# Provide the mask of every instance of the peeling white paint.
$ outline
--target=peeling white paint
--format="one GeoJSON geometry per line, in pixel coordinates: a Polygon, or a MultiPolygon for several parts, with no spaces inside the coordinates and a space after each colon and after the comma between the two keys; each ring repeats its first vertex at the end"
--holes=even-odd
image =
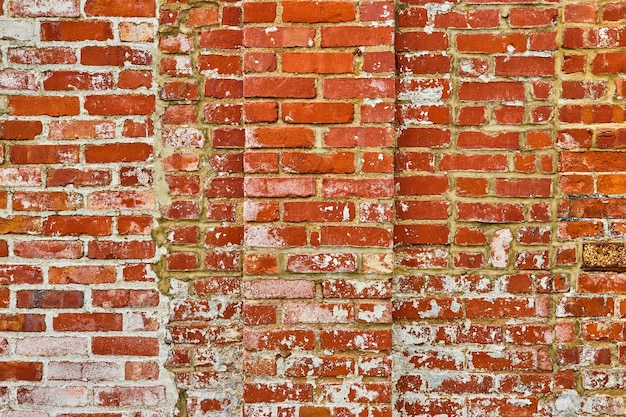
{"type": "Polygon", "coordinates": [[[502,229],[496,231],[493,237],[491,245],[490,261],[492,265],[497,268],[505,268],[508,266],[510,246],[513,239],[512,232],[508,229],[502,229]]]}

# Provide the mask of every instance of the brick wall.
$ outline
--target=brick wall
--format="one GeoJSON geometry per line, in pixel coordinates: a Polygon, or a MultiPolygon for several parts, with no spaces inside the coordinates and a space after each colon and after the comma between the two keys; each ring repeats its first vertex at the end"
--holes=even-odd
{"type": "Polygon", "coordinates": [[[248,417],[587,416],[624,415],[626,347],[626,253],[624,131],[626,84],[626,3],[621,1],[519,0],[421,0],[391,1],[0,0],[0,413],[0,417],[155,417],[244,416],[248,417]]]}
{"type": "Polygon", "coordinates": [[[1,202],[0,331],[0,414],[4,417],[83,416],[87,415],[149,417],[168,415],[176,400],[176,391],[163,364],[170,351],[164,344],[168,299],[159,289],[159,278],[151,265],[161,257],[152,234],[157,225],[158,182],[155,176],[156,72],[157,7],[152,1],[70,0],[4,0],[0,20],[0,65],[2,166],[0,170],[1,202]]]}

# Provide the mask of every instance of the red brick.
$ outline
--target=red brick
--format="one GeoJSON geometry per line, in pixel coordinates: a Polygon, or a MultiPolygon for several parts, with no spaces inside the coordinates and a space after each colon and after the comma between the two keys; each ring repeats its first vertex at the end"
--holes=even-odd
{"type": "Polygon", "coordinates": [[[299,417],[331,417],[331,412],[329,408],[323,407],[306,406],[302,406],[299,410],[299,417]]]}
{"type": "Polygon", "coordinates": [[[617,2],[613,3],[608,3],[604,6],[603,11],[602,20],[607,21],[618,21],[626,18],[626,6],[624,2],[617,2]]]}
{"type": "Polygon", "coordinates": [[[119,233],[124,235],[141,234],[150,234],[152,228],[153,220],[151,216],[120,216],[118,219],[118,224],[117,228],[119,233]]]}
{"type": "Polygon", "coordinates": [[[43,364],[40,362],[7,361],[6,361],[0,362],[0,380],[5,381],[41,381],[43,377],[43,364]]]}
{"type": "Polygon", "coordinates": [[[111,218],[107,217],[87,216],[49,216],[43,223],[43,234],[53,236],[77,236],[81,235],[102,236],[112,235],[112,223],[111,218]]]}
{"type": "Polygon", "coordinates": [[[476,131],[467,131],[458,133],[457,144],[461,149],[505,149],[514,150],[520,148],[520,138],[518,132],[502,132],[495,135],[476,131]]]}
{"type": "Polygon", "coordinates": [[[159,348],[159,344],[157,339],[145,337],[117,336],[109,337],[94,337],[92,340],[92,351],[94,355],[135,356],[154,356],[158,355],[159,348]]]}
{"type": "Polygon", "coordinates": [[[448,171],[483,171],[487,172],[492,171],[498,171],[503,172],[507,170],[507,160],[505,155],[499,154],[494,155],[472,154],[447,154],[449,155],[444,155],[440,163],[440,169],[448,171]]]}
{"type": "Polygon", "coordinates": [[[552,181],[548,179],[496,179],[495,186],[496,195],[508,197],[550,197],[552,193],[552,181]]]}
{"type": "Polygon", "coordinates": [[[408,245],[419,244],[444,244],[448,243],[449,230],[448,226],[431,224],[429,225],[396,225],[394,228],[394,243],[397,244],[408,245]]]}
{"type": "Polygon", "coordinates": [[[276,122],[279,116],[278,113],[278,102],[250,102],[248,103],[244,103],[244,121],[254,123],[265,122],[276,122]]]}
{"type": "Polygon", "coordinates": [[[623,73],[626,69],[626,65],[625,54],[621,52],[604,52],[596,54],[596,55],[591,64],[591,68],[592,72],[596,74],[600,74],[623,73]]]}
{"type": "Polygon", "coordinates": [[[254,148],[274,147],[278,148],[285,147],[312,147],[314,143],[314,132],[311,128],[299,127],[257,127],[255,128],[249,128],[246,132],[246,146],[254,148]]]}
{"type": "Polygon", "coordinates": [[[428,20],[428,13],[426,8],[413,6],[408,6],[408,7],[398,10],[396,19],[399,27],[425,27],[428,20]]]}
{"type": "Polygon", "coordinates": [[[111,178],[110,172],[106,170],[98,170],[62,169],[50,169],[48,172],[47,184],[50,186],[65,186],[71,184],[78,187],[104,185],[110,184],[111,178]]]}
{"type": "Polygon", "coordinates": [[[310,102],[306,103],[294,102],[284,102],[281,106],[284,121],[288,123],[348,123],[352,121],[354,116],[354,108],[352,103],[342,102],[310,102]]]}
{"type": "Polygon", "coordinates": [[[197,201],[181,200],[177,200],[179,201],[174,201],[169,205],[161,208],[161,212],[165,218],[170,219],[197,219],[200,214],[200,209],[199,205],[197,201]]]}
{"type": "Polygon", "coordinates": [[[0,331],[7,332],[42,332],[46,330],[46,324],[44,315],[38,314],[0,314],[0,331]]]}
{"type": "MultiPolygon", "coordinates": [[[[376,101],[369,103],[364,101],[364,104],[360,106],[362,121],[366,123],[390,123],[394,118],[394,105],[390,102],[376,102],[376,101]]],[[[437,117],[433,117],[429,121],[434,123],[442,119],[449,119],[449,112],[445,110],[442,112],[438,112],[437,117]]],[[[435,106],[436,109],[442,109],[444,108],[435,106]]]]}
{"type": "Polygon", "coordinates": [[[123,241],[119,242],[115,241],[108,241],[102,240],[100,241],[93,241],[88,243],[88,256],[92,259],[150,259],[155,255],[156,245],[153,241],[123,241]]]}
{"type": "Polygon", "coordinates": [[[307,1],[286,1],[282,4],[283,8],[282,18],[284,22],[309,23],[316,23],[320,22],[329,23],[347,22],[355,19],[355,8],[354,4],[348,1],[328,1],[324,3],[307,1]]]}
{"type": "Polygon", "coordinates": [[[435,219],[443,220],[448,218],[450,203],[443,201],[396,201],[396,215],[398,220],[437,220],[435,219]]]}
{"type": "Polygon", "coordinates": [[[264,402],[277,403],[288,401],[308,402],[313,399],[313,385],[306,383],[291,384],[271,383],[246,383],[243,387],[243,397],[246,403],[264,402]]]}
{"type": "Polygon", "coordinates": [[[330,402],[335,401],[350,401],[354,403],[367,403],[376,402],[380,403],[391,402],[391,394],[392,388],[390,382],[372,382],[368,383],[357,383],[344,386],[337,384],[326,384],[322,387],[325,394],[326,400],[330,402]]]}
{"type": "MultiPolygon", "coordinates": [[[[239,49],[243,43],[243,31],[240,29],[216,29],[218,28],[200,32],[200,47],[210,49],[216,48],[229,49],[239,49]]],[[[184,50],[179,52],[185,52],[184,50]]]]}
{"type": "MultiPolygon", "coordinates": [[[[218,98],[238,98],[243,97],[243,82],[239,80],[227,79],[206,79],[204,89],[205,95],[208,96],[218,98]]],[[[172,95],[172,91],[168,93],[168,99],[176,100],[176,99],[180,100],[179,96],[184,95],[187,99],[194,100],[198,98],[196,88],[193,83],[179,83],[179,90],[184,87],[184,90],[172,95]]]]}
{"type": "Polygon", "coordinates": [[[95,405],[109,407],[134,407],[138,408],[149,407],[153,407],[162,402],[165,398],[165,387],[161,386],[129,386],[125,387],[116,386],[112,387],[98,387],[94,388],[95,405]]]}
{"type": "Polygon", "coordinates": [[[30,17],[78,17],[80,13],[80,8],[78,0],[58,0],[48,3],[36,3],[26,0],[12,0],[9,4],[9,14],[13,16],[30,17]]]}
{"type": "Polygon", "coordinates": [[[564,10],[564,16],[563,18],[565,22],[596,22],[598,18],[598,9],[597,4],[586,4],[582,2],[578,3],[573,3],[565,5],[564,10]]]}
{"type": "Polygon", "coordinates": [[[486,298],[484,299],[470,299],[466,300],[466,314],[468,318],[523,317],[535,317],[536,311],[536,301],[532,298],[521,298],[517,299],[513,298],[486,298]]]}
{"type": "Polygon", "coordinates": [[[239,251],[228,251],[218,250],[216,251],[207,251],[205,255],[204,269],[215,271],[237,271],[241,269],[240,260],[240,255],[239,251]]]}
{"type": "Polygon", "coordinates": [[[287,271],[301,273],[324,272],[347,272],[356,270],[356,260],[354,255],[346,254],[340,254],[336,255],[323,253],[325,254],[305,255],[289,255],[287,259],[287,263],[286,267],[287,271]]]}
{"type": "Polygon", "coordinates": [[[557,38],[557,32],[541,32],[537,33],[530,34],[529,45],[529,50],[534,51],[552,51],[558,49],[557,38]]]}
{"type": "Polygon", "coordinates": [[[304,227],[296,226],[268,226],[264,225],[260,226],[253,225],[245,227],[245,234],[244,239],[246,246],[269,247],[280,247],[303,246],[306,244],[306,232],[304,227]]]}
{"type": "Polygon", "coordinates": [[[314,173],[318,174],[327,173],[352,173],[355,169],[355,165],[354,154],[349,152],[340,152],[324,154],[297,152],[283,152],[282,159],[283,171],[291,173],[314,173]]]}
{"type": "Polygon", "coordinates": [[[155,97],[146,95],[100,95],[96,96],[87,96],[85,99],[85,108],[90,114],[97,115],[151,115],[155,109],[155,97]]]}
{"type": "Polygon", "coordinates": [[[439,54],[424,54],[426,55],[421,55],[417,58],[412,56],[399,55],[397,59],[398,72],[402,73],[429,74],[449,74],[451,67],[451,57],[439,54]]]}
{"type": "Polygon", "coordinates": [[[78,209],[84,207],[82,196],[76,193],[58,192],[50,191],[52,192],[15,192],[14,197],[13,206],[15,211],[65,211],[78,209]]]}
{"type": "Polygon", "coordinates": [[[388,147],[392,145],[393,141],[393,133],[392,129],[385,127],[380,127],[369,126],[365,127],[331,127],[325,135],[324,140],[327,147],[354,147],[358,146],[371,147],[388,147]]]}
{"type": "Polygon", "coordinates": [[[518,204],[514,204],[502,203],[498,204],[482,203],[457,203],[458,219],[462,221],[478,221],[490,223],[516,222],[520,222],[524,220],[523,207],[518,204]]]}
{"type": "Polygon", "coordinates": [[[363,70],[370,73],[393,72],[395,69],[395,58],[393,53],[389,52],[368,52],[363,54],[363,70]]]}
{"type": "Polygon", "coordinates": [[[243,178],[225,178],[221,179],[220,178],[212,180],[208,183],[204,193],[205,196],[218,198],[237,197],[242,197],[244,193],[244,185],[243,178]]]}
{"type": "Polygon", "coordinates": [[[156,17],[156,4],[149,0],[140,0],[132,2],[128,2],[123,0],[87,0],[85,7],[85,13],[89,16],[109,16],[132,17],[156,17]]]}
{"type": "Polygon", "coordinates": [[[87,208],[94,210],[129,209],[152,209],[155,205],[155,198],[153,193],[149,191],[104,191],[90,194],[87,199],[87,208]]]}
{"type": "Polygon", "coordinates": [[[144,143],[115,143],[117,144],[95,145],[88,146],[85,150],[85,158],[87,162],[92,163],[130,162],[135,162],[146,161],[152,155],[153,149],[151,145],[144,143]]]}
{"type": "Polygon", "coordinates": [[[559,164],[559,168],[561,172],[589,172],[626,171],[626,162],[620,158],[621,153],[617,152],[571,152],[567,151],[560,153],[559,164]]]}
{"type": "Polygon", "coordinates": [[[37,90],[37,83],[34,74],[28,71],[15,70],[9,69],[0,70],[0,88],[10,90],[37,90]]]}
{"type": "Polygon", "coordinates": [[[234,125],[239,124],[242,118],[242,106],[238,104],[209,104],[204,107],[203,114],[203,119],[206,123],[234,125]]]}
{"type": "Polygon", "coordinates": [[[413,176],[397,177],[395,180],[396,188],[398,195],[439,195],[445,193],[449,188],[449,180],[447,176],[435,175],[422,175],[418,176],[413,176]]]}
{"type": "Polygon", "coordinates": [[[18,48],[9,48],[8,51],[7,56],[10,62],[34,65],[57,64],[75,64],[77,61],[76,53],[73,48],[65,47],[51,47],[45,48],[22,47],[18,48]]]}
{"type": "Polygon", "coordinates": [[[78,162],[80,148],[75,145],[13,145],[10,150],[10,159],[12,163],[17,164],[69,164],[78,162]]]}
{"type": "Polygon", "coordinates": [[[518,53],[526,51],[527,40],[525,35],[521,34],[510,34],[506,35],[490,34],[458,34],[456,37],[457,47],[460,52],[489,53],[505,53],[509,52],[509,48],[518,53]]]}
{"type": "Polygon", "coordinates": [[[134,381],[147,380],[157,380],[159,375],[159,365],[155,362],[126,362],[125,367],[125,379],[134,381]]]}
{"type": "Polygon", "coordinates": [[[190,271],[198,269],[199,263],[197,254],[193,253],[187,253],[179,252],[168,255],[166,262],[167,270],[172,271],[190,271]]]}
{"type": "Polygon", "coordinates": [[[79,101],[77,97],[40,96],[9,96],[8,101],[11,115],[24,116],[35,116],[39,115],[58,116],[73,116],[78,115],[80,111],[79,106],[79,101]]]}
{"type": "Polygon", "coordinates": [[[389,198],[393,196],[393,180],[389,178],[379,179],[368,179],[336,178],[325,178],[322,183],[323,187],[323,196],[331,198],[345,198],[354,197],[377,198],[389,198]]]}
{"type": "Polygon", "coordinates": [[[520,28],[525,27],[534,27],[549,26],[557,22],[559,9],[553,8],[512,8],[509,13],[509,22],[512,27],[520,28]]]}
{"type": "Polygon", "coordinates": [[[93,66],[113,66],[122,67],[129,64],[143,66],[152,64],[152,55],[147,51],[126,46],[87,46],[81,49],[81,64],[93,66]]]}
{"type": "Polygon", "coordinates": [[[246,281],[242,282],[242,293],[246,298],[257,299],[297,298],[313,298],[315,293],[315,285],[313,281],[297,280],[285,280],[263,279],[264,280],[246,281]]]}
{"type": "Polygon", "coordinates": [[[289,27],[277,27],[276,30],[266,30],[266,28],[252,27],[244,27],[243,38],[244,46],[251,47],[308,47],[314,42],[315,32],[315,28],[291,26],[289,27]]]}
{"type": "Polygon", "coordinates": [[[519,82],[509,81],[500,81],[498,82],[491,82],[481,83],[465,82],[460,85],[458,92],[459,99],[465,101],[489,101],[496,100],[500,101],[521,100],[525,100],[525,93],[523,84],[519,82]]]}
{"type": "Polygon", "coordinates": [[[276,70],[277,66],[277,58],[275,52],[245,52],[244,55],[244,71],[249,72],[270,72],[276,70]]]}
{"type": "Polygon", "coordinates": [[[246,23],[269,23],[273,22],[276,18],[276,14],[277,6],[275,3],[257,2],[250,1],[243,5],[243,21],[246,23]]]}
{"type": "Polygon", "coordinates": [[[50,138],[55,139],[76,139],[80,138],[95,139],[113,138],[115,135],[115,125],[113,122],[105,120],[64,120],[62,121],[52,121],[50,124],[50,138]]]}
{"type": "Polygon", "coordinates": [[[219,12],[218,8],[214,6],[207,7],[196,7],[189,10],[187,25],[188,27],[192,28],[210,25],[214,24],[218,22],[219,12]]]}
{"type": "Polygon", "coordinates": [[[437,50],[447,50],[449,46],[448,35],[444,32],[434,32],[430,33],[426,32],[405,32],[396,34],[395,47],[397,51],[407,51],[416,50],[420,51],[437,50]]]}
{"type": "Polygon", "coordinates": [[[625,276],[621,274],[591,273],[580,274],[578,281],[578,290],[584,293],[592,293],[607,294],[620,293],[625,283],[625,276]]]}
{"type": "MultiPolygon", "coordinates": [[[[239,56],[231,55],[223,55],[213,54],[211,55],[201,55],[198,59],[198,69],[201,71],[214,71],[219,74],[236,75],[241,75],[241,59],[239,56]]],[[[175,66],[178,72],[180,66],[179,61],[176,61],[175,66]]],[[[192,75],[186,73],[186,70],[185,73],[177,74],[170,74],[173,75],[192,75]]]]}
{"type": "Polygon", "coordinates": [[[283,350],[300,349],[309,350],[313,349],[315,342],[315,336],[313,330],[250,330],[244,332],[243,341],[244,347],[248,350],[254,351],[265,350],[283,350]]]}
{"type": "Polygon", "coordinates": [[[333,99],[340,98],[389,98],[393,97],[395,92],[394,81],[390,79],[380,78],[334,78],[324,80],[323,86],[324,90],[324,97],[333,99]]]}
{"type": "Polygon", "coordinates": [[[558,304],[556,313],[557,317],[596,317],[609,316],[614,313],[614,301],[612,298],[604,297],[562,297],[558,304]]]}
{"type": "Polygon", "coordinates": [[[243,319],[245,324],[251,325],[255,325],[272,324],[276,323],[276,307],[272,305],[258,305],[244,304],[243,309],[243,319]]]}
{"type": "Polygon", "coordinates": [[[41,39],[45,41],[83,41],[88,40],[103,41],[113,39],[113,32],[111,23],[106,21],[58,21],[54,22],[43,22],[41,26],[41,39]]]}
{"type": "Polygon", "coordinates": [[[15,256],[26,258],[59,259],[78,259],[82,257],[83,251],[82,242],[74,241],[21,241],[19,242],[15,242],[14,249],[15,256]]]}
{"type": "Polygon", "coordinates": [[[244,172],[257,173],[275,173],[279,171],[278,153],[272,152],[271,153],[265,152],[249,152],[244,155],[243,166],[244,164],[244,172]]]}
{"type": "Polygon", "coordinates": [[[122,330],[122,318],[121,314],[109,313],[61,313],[53,318],[53,326],[56,331],[66,332],[70,331],[87,332],[95,332],[118,331],[122,330]]]}
{"type": "Polygon", "coordinates": [[[350,26],[339,26],[335,27],[323,27],[321,31],[322,37],[321,47],[339,47],[362,46],[370,46],[391,45],[393,38],[393,28],[389,27],[372,27],[350,26]]]}
{"type": "Polygon", "coordinates": [[[354,321],[354,313],[352,304],[340,304],[334,303],[332,304],[287,304],[283,306],[283,319],[284,323],[292,323],[296,324],[309,323],[349,323],[354,321]]]}
{"type": "Polygon", "coordinates": [[[437,13],[435,16],[435,27],[440,28],[494,28],[498,27],[499,19],[499,14],[497,10],[490,9],[486,10],[472,10],[465,12],[450,11],[443,13],[437,13]]]}
{"type": "Polygon", "coordinates": [[[392,232],[388,229],[369,227],[337,226],[322,226],[320,236],[320,245],[335,246],[386,247],[391,245],[393,239],[392,232]]]}
{"type": "Polygon", "coordinates": [[[343,203],[331,202],[327,203],[321,202],[309,202],[287,201],[283,203],[283,216],[285,221],[292,222],[317,222],[340,221],[346,221],[353,220],[355,215],[355,208],[353,203],[343,203]]]}
{"type": "Polygon", "coordinates": [[[535,57],[531,56],[525,57],[510,57],[496,57],[495,66],[495,74],[502,76],[522,76],[529,77],[536,76],[538,77],[554,75],[555,73],[555,59],[551,57],[535,57]]]}
{"type": "Polygon", "coordinates": [[[256,275],[265,274],[276,274],[277,270],[277,259],[276,255],[272,254],[250,254],[245,256],[244,261],[244,271],[248,274],[256,275]]]}
{"type": "Polygon", "coordinates": [[[354,71],[354,57],[352,53],[338,52],[284,52],[282,55],[282,69],[284,72],[297,73],[316,73],[321,74],[350,73],[354,71]]]}
{"type": "Polygon", "coordinates": [[[244,180],[245,195],[248,197],[305,197],[315,195],[315,182],[313,178],[257,178],[249,177],[244,180]]]}
{"type": "Polygon", "coordinates": [[[298,98],[313,98],[316,96],[315,85],[315,79],[311,78],[289,77],[248,77],[244,79],[243,90],[245,97],[275,97],[298,98]]]}
{"type": "Polygon", "coordinates": [[[7,140],[30,140],[34,139],[43,132],[42,123],[37,121],[5,120],[7,121],[0,122],[0,139],[7,140]]]}
{"type": "Polygon", "coordinates": [[[423,298],[410,301],[399,301],[394,303],[393,310],[393,316],[395,319],[410,318],[414,319],[423,318],[440,318],[450,319],[462,317],[462,308],[463,304],[461,300],[454,298],[445,298],[423,298]]]}
{"type": "Polygon", "coordinates": [[[114,283],[116,280],[116,272],[114,266],[78,266],[74,267],[51,267],[49,271],[49,280],[51,284],[82,284],[86,285],[93,284],[114,283]]]}
{"type": "Polygon", "coordinates": [[[83,307],[84,297],[83,293],[80,291],[66,291],[44,290],[38,290],[34,291],[18,291],[17,296],[17,308],[79,308],[83,307]]]}
{"type": "Polygon", "coordinates": [[[364,350],[387,350],[391,348],[391,330],[323,330],[320,335],[320,339],[322,347],[327,349],[340,351],[357,349],[364,350]]]}

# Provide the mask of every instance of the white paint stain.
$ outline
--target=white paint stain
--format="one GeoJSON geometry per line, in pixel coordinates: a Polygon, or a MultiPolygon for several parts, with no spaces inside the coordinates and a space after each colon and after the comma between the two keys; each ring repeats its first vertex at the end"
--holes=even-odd
{"type": "Polygon", "coordinates": [[[508,265],[508,260],[510,245],[513,239],[513,235],[509,229],[502,229],[495,232],[491,245],[490,261],[493,266],[497,268],[506,268],[508,265]]]}

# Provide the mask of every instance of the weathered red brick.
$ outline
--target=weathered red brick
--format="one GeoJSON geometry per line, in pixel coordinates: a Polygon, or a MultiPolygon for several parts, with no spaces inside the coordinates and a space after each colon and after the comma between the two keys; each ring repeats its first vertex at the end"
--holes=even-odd
{"type": "Polygon", "coordinates": [[[131,3],[120,0],[88,0],[85,6],[85,11],[88,16],[107,16],[130,17],[156,17],[156,5],[154,2],[147,0],[139,0],[131,3]]]}

